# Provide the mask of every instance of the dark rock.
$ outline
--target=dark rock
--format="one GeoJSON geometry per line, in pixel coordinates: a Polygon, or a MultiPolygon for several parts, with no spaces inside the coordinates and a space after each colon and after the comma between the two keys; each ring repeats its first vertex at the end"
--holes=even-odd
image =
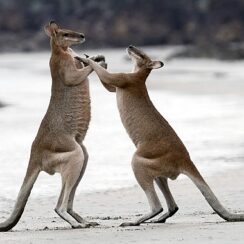
{"type": "Polygon", "coordinates": [[[0,108],[7,106],[1,102],[0,103],[0,108]]]}
{"type": "Polygon", "coordinates": [[[180,58],[178,57],[187,58],[214,58],[224,60],[235,60],[244,59],[244,46],[242,45],[238,45],[228,44],[230,45],[220,46],[222,45],[217,46],[213,45],[208,45],[204,46],[198,45],[187,47],[178,52],[175,53],[169,57],[167,58],[169,59],[180,58]]]}

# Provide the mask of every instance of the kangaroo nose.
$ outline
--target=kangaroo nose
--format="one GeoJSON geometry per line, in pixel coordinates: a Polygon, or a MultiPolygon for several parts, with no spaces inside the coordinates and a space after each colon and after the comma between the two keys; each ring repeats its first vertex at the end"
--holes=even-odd
{"type": "Polygon", "coordinates": [[[84,38],[85,37],[84,34],[80,34],[80,38],[84,38]]]}
{"type": "Polygon", "coordinates": [[[129,45],[129,48],[133,48],[133,45],[129,45]]]}

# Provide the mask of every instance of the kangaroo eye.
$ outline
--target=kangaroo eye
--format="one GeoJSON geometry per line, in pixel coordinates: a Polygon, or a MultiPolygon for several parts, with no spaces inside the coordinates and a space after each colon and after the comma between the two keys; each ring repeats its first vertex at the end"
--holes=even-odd
{"type": "Polygon", "coordinates": [[[70,34],[67,33],[63,34],[63,36],[68,37],[69,35],[70,34]]]}

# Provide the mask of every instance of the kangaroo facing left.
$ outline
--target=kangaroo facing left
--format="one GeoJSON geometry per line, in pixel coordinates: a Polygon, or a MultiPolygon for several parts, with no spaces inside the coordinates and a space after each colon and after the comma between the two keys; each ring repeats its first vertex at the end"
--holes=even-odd
{"type": "Polygon", "coordinates": [[[33,186],[40,172],[43,171],[51,175],[57,172],[61,173],[62,183],[62,188],[55,211],[62,218],[66,221],[74,228],[82,228],[97,224],[87,222],[83,218],[73,211],[73,202],[76,189],[85,171],[88,159],[88,152],[83,144],[83,140],[87,132],[90,120],[90,99],[88,81],[87,76],[93,71],[89,65],[85,67],[75,58],[75,54],[69,46],[84,42],[85,38],[83,34],[69,30],[61,29],[53,20],[43,28],[50,38],[51,52],[50,65],[52,80],[52,86],[50,102],[46,113],[42,121],[36,137],[32,145],[29,163],[26,174],[15,204],[14,209],[11,215],[7,220],[0,224],[0,231],[7,231],[13,228],[18,222],[23,212],[33,186]]]}

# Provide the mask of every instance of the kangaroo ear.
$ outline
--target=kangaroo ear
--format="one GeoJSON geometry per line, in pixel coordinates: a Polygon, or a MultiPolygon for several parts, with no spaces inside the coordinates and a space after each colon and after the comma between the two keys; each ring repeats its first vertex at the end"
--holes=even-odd
{"type": "Polygon", "coordinates": [[[160,61],[153,61],[148,64],[148,68],[152,69],[156,69],[160,68],[164,66],[164,63],[160,61]]]}
{"type": "Polygon", "coordinates": [[[50,21],[50,23],[44,27],[44,30],[46,34],[50,37],[55,36],[59,28],[58,26],[54,21],[50,21]]]}

